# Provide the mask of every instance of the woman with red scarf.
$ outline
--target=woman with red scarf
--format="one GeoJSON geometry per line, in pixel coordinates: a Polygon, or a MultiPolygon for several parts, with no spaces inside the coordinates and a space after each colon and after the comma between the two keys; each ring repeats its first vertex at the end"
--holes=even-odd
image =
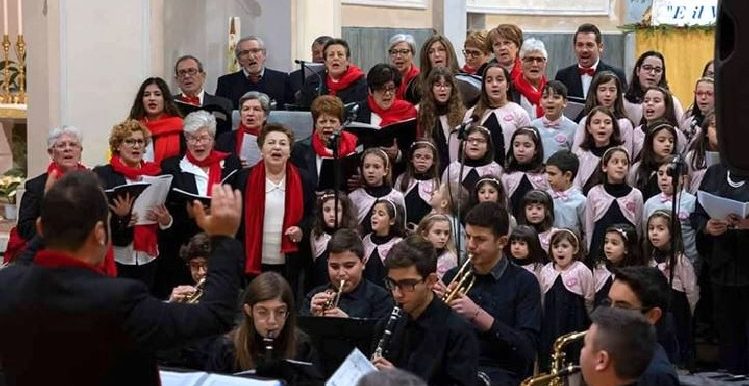
{"type": "Polygon", "coordinates": [[[513,88],[519,92],[520,96],[518,103],[527,111],[531,119],[539,118],[544,115],[541,99],[542,92],[547,80],[545,74],[548,55],[543,42],[534,38],[530,38],[525,40],[520,50],[521,68],[521,73],[513,78],[513,88]]]}
{"type": "Polygon", "coordinates": [[[217,122],[213,115],[205,111],[197,111],[187,115],[184,120],[183,132],[186,142],[187,150],[184,156],[171,157],[162,163],[163,173],[172,175],[172,189],[167,199],[167,207],[174,217],[174,224],[169,233],[160,244],[164,252],[159,261],[155,291],[157,296],[167,298],[175,286],[192,284],[191,276],[183,261],[179,257],[180,247],[189,242],[190,238],[201,231],[194,220],[192,208],[194,199],[178,192],[175,189],[200,197],[210,197],[214,184],[224,184],[233,185],[237,173],[241,168],[240,160],[233,154],[214,150],[216,128],[217,122]]]}
{"type": "Polygon", "coordinates": [[[257,140],[259,134],[266,122],[270,109],[270,97],[263,93],[256,91],[250,91],[243,95],[238,102],[239,107],[240,121],[238,128],[228,133],[224,133],[217,138],[215,148],[220,151],[233,154],[239,158],[243,168],[251,167],[261,160],[260,151],[257,140]]]}
{"type": "MultiPolygon", "coordinates": [[[[314,124],[314,131],[311,136],[294,144],[291,156],[291,162],[307,175],[315,191],[320,192],[327,189],[332,189],[335,184],[335,180],[333,160],[333,151],[329,142],[331,135],[335,132],[340,132],[338,143],[338,154],[341,159],[355,152],[357,144],[357,139],[355,135],[341,130],[341,126],[344,120],[345,111],[343,103],[338,97],[327,95],[316,98],[311,107],[311,111],[314,124]]],[[[346,191],[346,177],[341,174],[339,190],[346,191]]]]}
{"type": "Polygon", "coordinates": [[[367,94],[365,74],[358,66],[349,62],[350,56],[349,44],[344,39],[332,39],[325,44],[323,51],[325,70],[320,77],[310,77],[309,81],[303,90],[303,104],[309,107],[315,98],[321,95],[331,95],[339,97],[346,104],[359,101],[365,98],[367,94]]]}
{"type": "Polygon", "coordinates": [[[158,77],[149,77],[142,83],[132,106],[129,118],[140,121],[150,132],[152,141],[148,145],[143,156],[144,160],[160,164],[163,160],[176,155],[184,154],[185,144],[182,139],[182,120],[181,115],[173,100],[172,95],[165,81],[158,77]]]}
{"type": "MultiPolygon", "coordinates": [[[[159,232],[172,226],[172,217],[164,205],[156,206],[148,212],[147,219],[157,223],[148,225],[136,225],[138,219],[136,214],[132,213],[132,205],[136,197],[126,194],[114,197],[110,205],[111,212],[110,223],[113,251],[119,277],[133,278],[144,282],[149,290],[153,289],[157,265],[155,261],[159,254],[158,242],[159,232]]],[[[114,126],[110,135],[109,143],[112,156],[109,164],[95,167],[93,171],[98,175],[105,190],[124,185],[130,185],[142,181],[144,176],[155,176],[161,174],[161,169],[156,163],[144,161],[143,156],[150,138],[149,132],[142,124],[135,120],[129,119],[114,126]]]]}
{"type": "Polygon", "coordinates": [[[468,34],[464,43],[463,54],[465,58],[465,65],[460,69],[463,74],[482,76],[484,66],[489,60],[491,53],[490,46],[487,41],[487,34],[483,31],[475,31],[468,34]]]}
{"type": "Polygon", "coordinates": [[[238,239],[243,242],[246,255],[243,272],[251,279],[265,271],[275,271],[285,276],[296,293],[303,296],[299,273],[310,264],[308,245],[309,222],[314,205],[314,194],[306,177],[289,159],[294,140],[293,130],[277,124],[268,124],[263,129],[257,141],[261,149],[262,161],[250,169],[243,169],[237,178],[237,187],[243,191],[244,200],[243,211],[243,220],[238,233],[238,239]]]}
{"type": "Polygon", "coordinates": [[[396,92],[396,98],[401,99],[405,99],[406,90],[410,82],[419,75],[420,69],[414,64],[413,60],[416,49],[416,44],[412,35],[406,34],[397,34],[392,37],[389,42],[390,46],[388,52],[391,64],[397,68],[401,75],[402,79],[401,83],[396,92]]]}

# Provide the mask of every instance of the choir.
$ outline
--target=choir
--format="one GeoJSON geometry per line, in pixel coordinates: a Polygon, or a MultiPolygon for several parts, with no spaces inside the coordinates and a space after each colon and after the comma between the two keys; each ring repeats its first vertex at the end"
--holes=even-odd
{"type": "MultiPolygon", "coordinates": [[[[128,193],[110,196],[113,274],[143,282],[152,294],[170,302],[186,302],[201,290],[212,249],[196,220],[196,204],[208,210],[214,184],[230,185],[242,193],[244,208],[236,238],[244,247],[240,262],[246,286],[237,324],[229,333],[195,346],[204,353],[189,366],[226,373],[263,368],[272,358],[318,362],[314,340],[298,327],[296,316],[387,319],[394,306],[403,308],[403,321],[396,324],[393,346],[372,361],[378,369],[405,368],[434,385],[516,385],[536,369],[549,369],[548,356],[558,336],[590,328],[593,308],[602,305],[624,308],[613,294],[622,286],[633,292],[644,314],[658,307],[657,334],[672,364],[688,368],[695,360],[693,320],[701,292],[698,283],[712,287],[722,364],[731,372],[749,372],[746,324],[749,319],[749,265],[739,255],[749,244],[749,219],[709,217],[696,191],[744,201],[749,200],[749,185],[712,160],[718,150],[710,63],[695,84],[693,103],[685,110],[668,89],[664,56],[653,50],[639,55],[629,83],[621,70],[601,62],[601,33],[593,24],[580,25],[573,42],[579,62],[546,79],[547,52],[542,40],[524,39],[518,26],[502,24],[486,33],[470,33],[462,50],[467,64],[459,70],[456,51],[447,37],[434,35],[419,48],[411,35],[393,35],[387,53],[390,60],[366,71],[351,62],[351,50],[346,40],[326,37],[313,45],[325,70],[300,82],[264,66],[267,47],[254,35],[238,41],[236,55],[243,70],[219,77],[216,101],[201,88],[205,75],[198,59],[187,54],[174,66],[181,90],[174,96],[162,78],[146,78],[136,94],[128,119],[113,126],[110,137],[111,161],[93,169],[105,191],[129,185],[128,193]],[[312,111],[312,136],[300,139],[290,127],[266,122],[271,111],[289,107],[312,111]],[[655,267],[671,286],[669,306],[649,303],[635,267],[655,267]],[[132,187],[162,175],[170,177],[164,203],[143,210],[136,205],[140,191],[132,187]],[[445,304],[441,295],[457,286],[450,282],[467,263],[472,285],[445,304]],[[239,122],[233,131],[206,106],[229,103],[238,111],[239,122]],[[582,112],[568,113],[571,103],[585,104],[582,112]],[[676,344],[666,344],[664,336],[673,336],[676,344]]],[[[44,193],[69,171],[81,169],[82,137],[75,128],[52,129],[47,146],[52,161],[46,173],[27,181],[17,231],[21,241],[33,246],[44,193]]],[[[574,345],[567,347],[568,358],[579,357],[574,345]]]]}

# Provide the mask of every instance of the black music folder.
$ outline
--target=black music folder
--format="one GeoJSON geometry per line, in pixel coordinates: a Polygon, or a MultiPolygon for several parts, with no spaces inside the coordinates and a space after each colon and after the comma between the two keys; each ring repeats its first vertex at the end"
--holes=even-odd
{"type": "Polygon", "coordinates": [[[376,328],[379,320],[375,319],[304,316],[298,316],[297,325],[310,336],[312,343],[316,349],[320,358],[321,370],[326,378],[330,377],[345,360],[348,355],[354,348],[358,348],[367,357],[371,356],[372,350],[372,344],[375,338],[376,328]]]}
{"type": "MultiPolygon", "coordinates": [[[[338,190],[342,191],[346,191],[347,187],[346,183],[348,179],[357,174],[361,158],[361,152],[357,151],[339,159],[339,169],[340,177],[338,190]]],[[[335,184],[335,172],[334,160],[331,158],[323,158],[319,174],[317,191],[320,191],[328,189],[333,189],[335,184]]]]}
{"type": "Polygon", "coordinates": [[[148,187],[152,184],[141,182],[136,182],[138,183],[121,185],[105,190],[108,199],[111,203],[117,197],[124,198],[128,193],[132,199],[136,198],[148,187]]]}
{"type": "Polygon", "coordinates": [[[364,123],[356,122],[348,123],[342,129],[357,136],[359,142],[364,148],[375,147],[388,147],[393,145],[393,141],[397,140],[399,149],[408,149],[415,139],[417,127],[416,118],[409,119],[393,123],[380,127],[364,123]]]}

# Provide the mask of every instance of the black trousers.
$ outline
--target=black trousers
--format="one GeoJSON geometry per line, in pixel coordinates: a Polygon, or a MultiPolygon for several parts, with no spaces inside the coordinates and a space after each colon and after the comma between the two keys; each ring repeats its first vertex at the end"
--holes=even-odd
{"type": "Polygon", "coordinates": [[[157,268],[157,261],[153,261],[144,265],[128,265],[116,263],[117,271],[117,276],[139,280],[145,283],[149,290],[149,291],[153,292],[157,268]]]}
{"type": "Polygon", "coordinates": [[[734,374],[749,374],[749,286],[734,287],[722,286],[713,282],[714,319],[719,342],[719,350],[721,367],[734,374]]]}

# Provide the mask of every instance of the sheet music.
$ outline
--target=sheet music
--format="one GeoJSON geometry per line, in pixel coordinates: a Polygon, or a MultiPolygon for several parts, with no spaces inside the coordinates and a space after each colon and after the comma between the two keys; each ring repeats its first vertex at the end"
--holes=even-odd
{"type": "Polygon", "coordinates": [[[281,386],[282,382],[278,380],[263,380],[253,379],[201,372],[182,372],[160,371],[161,385],[164,386],[215,386],[223,385],[230,386],[281,386]]]}
{"type": "Polygon", "coordinates": [[[155,206],[164,204],[170,189],[172,179],[172,175],[164,175],[160,176],[143,176],[141,181],[152,184],[142,192],[134,202],[132,212],[136,214],[138,219],[136,225],[145,225],[154,224],[157,222],[146,220],[147,212],[155,206]]]}
{"type": "Polygon", "coordinates": [[[697,191],[697,197],[700,203],[711,218],[722,220],[726,219],[729,215],[733,214],[742,218],[746,218],[749,214],[749,203],[734,200],[718,196],[702,191],[697,191]]]}
{"type": "Polygon", "coordinates": [[[240,155],[239,153],[240,160],[244,160],[249,167],[253,166],[261,160],[260,149],[257,143],[257,137],[252,135],[247,135],[243,135],[243,140],[240,155]]]}
{"type": "Polygon", "coordinates": [[[359,349],[355,348],[347,357],[346,359],[326,383],[326,386],[346,386],[355,385],[361,377],[373,371],[377,371],[373,364],[369,361],[359,349]]]}

